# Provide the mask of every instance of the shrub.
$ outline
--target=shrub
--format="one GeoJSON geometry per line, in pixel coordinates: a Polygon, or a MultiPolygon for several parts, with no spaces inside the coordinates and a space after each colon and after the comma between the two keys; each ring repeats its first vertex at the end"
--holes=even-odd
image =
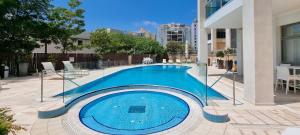
{"type": "Polygon", "coordinates": [[[26,129],[20,126],[12,124],[15,122],[15,121],[12,114],[10,114],[11,112],[11,110],[7,108],[0,108],[0,135],[7,135],[9,133],[13,133],[11,134],[16,135],[17,132],[21,130],[26,130],[26,129]]]}
{"type": "Polygon", "coordinates": [[[223,58],[224,56],[224,52],[223,51],[219,51],[216,53],[216,57],[223,58]]]}

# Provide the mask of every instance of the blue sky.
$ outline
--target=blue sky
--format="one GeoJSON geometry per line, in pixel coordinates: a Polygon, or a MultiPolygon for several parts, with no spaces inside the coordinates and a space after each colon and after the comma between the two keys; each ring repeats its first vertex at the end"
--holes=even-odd
{"type": "MultiPolygon", "coordinates": [[[[174,23],[182,23],[190,25],[196,16],[197,6],[197,0],[82,0],[83,4],[82,6],[86,11],[85,15],[86,27],[86,31],[92,31],[98,28],[113,28],[128,31],[137,31],[141,26],[154,33],[156,32],[156,29],[159,24],[174,23]]],[[[52,3],[57,6],[66,6],[67,0],[56,0],[52,3]]]]}

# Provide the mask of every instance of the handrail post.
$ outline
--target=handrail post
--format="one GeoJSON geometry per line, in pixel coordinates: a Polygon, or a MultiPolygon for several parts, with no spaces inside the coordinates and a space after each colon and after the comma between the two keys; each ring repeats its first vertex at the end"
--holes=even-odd
{"type": "Polygon", "coordinates": [[[65,101],[64,102],[65,98],[64,100],[65,97],[65,70],[63,70],[63,94],[62,92],[63,96],[63,104],[65,101]]]}
{"type": "Polygon", "coordinates": [[[236,72],[233,72],[233,105],[236,105],[236,101],[235,103],[236,97],[236,90],[235,86],[236,78],[236,72]]]}
{"type": "Polygon", "coordinates": [[[44,73],[42,69],[41,74],[41,102],[43,102],[43,87],[44,89],[43,84],[44,86],[43,79],[44,74],[43,76],[44,73]]]}
{"type": "Polygon", "coordinates": [[[208,88],[207,84],[208,80],[208,71],[207,67],[208,69],[208,64],[205,64],[205,66],[206,70],[205,68],[206,75],[206,79],[205,77],[206,81],[206,85],[205,83],[206,89],[206,106],[208,106],[208,88]]]}

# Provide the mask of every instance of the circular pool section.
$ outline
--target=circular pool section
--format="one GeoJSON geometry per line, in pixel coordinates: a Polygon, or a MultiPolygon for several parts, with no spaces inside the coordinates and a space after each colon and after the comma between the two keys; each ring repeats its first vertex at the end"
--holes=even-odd
{"type": "Polygon", "coordinates": [[[145,91],[132,91],[128,92],[123,92],[102,97],[91,102],[84,106],[80,111],[79,117],[82,123],[87,127],[93,130],[101,133],[110,134],[147,134],[154,133],[166,130],[174,127],[179,124],[188,116],[189,112],[189,107],[187,103],[181,99],[175,96],[164,93],[159,92],[145,91]]]}

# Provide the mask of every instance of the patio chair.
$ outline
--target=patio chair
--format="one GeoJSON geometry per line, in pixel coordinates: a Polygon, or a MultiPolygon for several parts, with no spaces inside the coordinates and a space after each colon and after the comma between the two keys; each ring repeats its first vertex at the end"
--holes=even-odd
{"type": "Polygon", "coordinates": [[[56,74],[55,68],[54,67],[52,63],[50,62],[42,62],[42,67],[43,65],[44,70],[47,75],[56,74]]]}
{"type": "Polygon", "coordinates": [[[144,57],[146,58],[143,58],[143,64],[152,64],[153,62],[154,61],[150,58],[148,57],[144,57]]]}
{"type": "Polygon", "coordinates": [[[280,64],[280,66],[290,67],[292,65],[290,64],[280,64]]]}
{"type": "Polygon", "coordinates": [[[166,64],[167,62],[167,60],[165,59],[163,59],[163,64],[166,64]]]}
{"type": "Polygon", "coordinates": [[[84,70],[76,69],[74,68],[70,61],[62,61],[63,65],[64,63],[64,68],[66,72],[71,73],[75,75],[82,76],[89,75],[89,71],[88,70],[84,70]]]}
{"type": "Polygon", "coordinates": [[[300,81],[300,76],[292,75],[290,74],[289,67],[285,66],[277,66],[277,78],[275,87],[275,91],[277,90],[278,86],[278,82],[281,81],[282,89],[283,87],[283,83],[284,85],[283,81],[286,81],[286,93],[287,95],[290,87],[290,85],[292,86],[296,86],[297,88],[297,84],[294,84],[290,82],[293,81],[294,83],[294,80],[300,81]]]}
{"type": "Polygon", "coordinates": [[[180,59],[176,59],[176,63],[179,63],[180,65],[181,61],[180,59]]]}
{"type": "Polygon", "coordinates": [[[168,63],[172,64],[173,62],[173,60],[169,59],[168,63]]]}

